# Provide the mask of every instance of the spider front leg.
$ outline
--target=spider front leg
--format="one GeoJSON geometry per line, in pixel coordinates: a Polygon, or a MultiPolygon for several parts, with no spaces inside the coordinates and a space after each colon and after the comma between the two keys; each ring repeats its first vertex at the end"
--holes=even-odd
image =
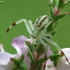
{"type": "Polygon", "coordinates": [[[28,23],[26,19],[21,19],[15,23],[17,24],[21,24],[19,23],[24,22],[29,33],[32,34],[32,30],[29,23],[28,23]]]}
{"type": "Polygon", "coordinates": [[[58,50],[59,52],[61,49],[58,44],[53,41],[50,39],[44,36],[43,39],[49,43],[55,46],[56,46],[56,47],[58,50]]]}
{"type": "Polygon", "coordinates": [[[20,24],[21,22],[24,22],[25,23],[26,27],[30,35],[32,35],[33,31],[32,31],[33,27],[31,26],[32,25],[32,22],[30,20],[29,23],[27,21],[26,19],[21,19],[15,22],[11,26],[9,26],[9,28],[6,30],[6,33],[4,37],[6,37],[6,34],[9,32],[10,29],[11,29],[13,26],[16,26],[17,24],[20,24]],[[30,24],[31,24],[31,25],[30,24]],[[32,29],[31,28],[32,28],[32,29]]]}
{"type": "Polygon", "coordinates": [[[33,25],[31,20],[28,21],[28,22],[33,32],[35,29],[34,25],[33,25]]]}
{"type": "Polygon", "coordinates": [[[52,35],[50,34],[45,34],[46,38],[47,36],[50,37],[52,40],[52,35]]]}
{"type": "Polygon", "coordinates": [[[49,43],[55,45],[58,50],[65,58],[69,65],[70,65],[70,63],[67,58],[63,51],[61,49],[58,44],[44,36],[43,39],[49,43]]]}

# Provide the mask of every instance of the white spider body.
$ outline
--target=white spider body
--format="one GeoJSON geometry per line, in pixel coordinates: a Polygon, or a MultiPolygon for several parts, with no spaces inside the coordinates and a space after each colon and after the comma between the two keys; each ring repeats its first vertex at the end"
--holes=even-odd
{"type": "MultiPolygon", "coordinates": [[[[47,47],[47,43],[45,43],[43,39],[44,39],[44,36],[50,36],[51,38],[52,36],[49,34],[46,33],[47,27],[48,27],[48,25],[50,25],[51,22],[49,23],[49,20],[47,15],[44,15],[36,19],[36,20],[33,26],[34,29],[32,30],[32,34],[31,34],[32,39],[36,39],[32,41],[35,43],[37,42],[39,45],[40,43],[43,44],[45,47],[47,47]],[[35,41],[35,42],[34,41],[35,41]]],[[[29,24],[32,24],[31,20],[28,21],[29,24]]]]}
{"type": "Polygon", "coordinates": [[[51,40],[52,38],[51,34],[48,34],[47,32],[47,28],[51,23],[52,21],[49,22],[49,19],[47,15],[42,15],[44,16],[41,16],[38,18],[36,20],[34,24],[35,25],[33,25],[31,20],[27,21],[26,19],[21,19],[18,21],[14,23],[8,28],[6,32],[8,32],[11,28],[12,27],[22,22],[24,22],[29,33],[34,43],[39,43],[40,45],[40,43],[44,45],[46,47],[47,47],[47,43],[44,41],[48,41],[46,42],[50,43],[54,45],[59,49],[58,45],[54,42],[51,40]],[[48,38],[46,37],[49,36],[51,39],[48,38]]]}
{"type": "MultiPolygon", "coordinates": [[[[63,52],[62,53],[61,49],[58,45],[58,44],[53,41],[52,40],[52,35],[47,33],[47,28],[52,22],[53,21],[49,21],[49,19],[47,15],[44,15],[36,19],[35,23],[33,24],[35,25],[33,25],[31,20],[27,21],[26,19],[21,19],[11,25],[6,31],[6,33],[14,26],[21,23],[22,22],[24,22],[29,33],[33,41],[33,43],[35,43],[39,45],[40,44],[41,44],[46,48],[47,48],[47,44],[48,46],[47,42],[48,43],[55,45],[59,52],[60,51],[62,54],[63,52]],[[50,39],[48,38],[46,37],[50,37],[50,39]]],[[[65,54],[63,54],[65,56],[66,58],[65,54]]],[[[6,37],[6,34],[5,35],[6,37]]],[[[48,49],[46,49],[46,50],[47,50],[48,49]]],[[[69,61],[68,62],[69,64],[69,61]]]]}

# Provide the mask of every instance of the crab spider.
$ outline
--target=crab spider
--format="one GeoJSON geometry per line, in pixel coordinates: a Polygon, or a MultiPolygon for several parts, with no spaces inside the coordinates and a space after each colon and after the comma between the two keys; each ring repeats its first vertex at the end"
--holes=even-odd
{"type": "MultiPolygon", "coordinates": [[[[38,18],[36,20],[34,24],[35,25],[33,25],[31,20],[27,21],[26,19],[21,19],[12,24],[6,31],[7,34],[11,28],[16,25],[22,23],[20,22],[24,22],[29,33],[33,41],[33,43],[42,44],[46,49],[48,44],[45,42],[47,42],[56,46],[57,49],[62,53],[64,53],[60,50],[62,49],[58,46],[58,44],[53,41],[52,40],[52,35],[47,33],[47,28],[52,22],[53,21],[49,21],[49,19],[47,15],[42,15],[44,16],[41,16],[38,18]],[[46,37],[50,37],[50,39],[48,38],[46,37]]],[[[68,63],[70,62],[68,61],[67,59],[68,63]]],[[[66,57],[65,54],[64,56],[66,57]]],[[[6,34],[5,35],[6,37],[6,34]]]]}
{"type": "MultiPolygon", "coordinates": [[[[47,37],[48,36],[52,38],[53,37],[49,34],[44,33],[46,32],[46,28],[51,24],[51,21],[50,23],[47,15],[44,15],[36,19],[35,24],[33,25],[31,20],[27,21],[26,19],[21,19],[18,21],[12,24],[6,31],[7,33],[11,28],[12,27],[22,22],[24,22],[29,33],[33,39],[34,40],[35,38],[35,41],[42,43],[42,41],[45,41],[43,40],[44,38],[42,37],[46,36],[47,37]]],[[[45,44],[42,45],[46,46],[48,45],[44,42],[45,44]]],[[[6,35],[5,34],[5,36],[6,36],[6,35]]]]}
{"type": "MultiPolygon", "coordinates": [[[[44,16],[41,16],[38,18],[36,20],[34,24],[35,25],[33,25],[31,20],[27,21],[26,19],[21,19],[18,21],[12,24],[6,31],[6,33],[14,26],[22,22],[24,22],[28,31],[31,36],[32,40],[33,38],[34,43],[37,42],[43,44],[46,48],[47,44],[48,43],[44,42],[46,41],[50,43],[53,44],[53,41],[51,40],[52,38],[52,35],[47,33],[46,32],[47,28],[51,23],[52,21],[49,22],[49,19],[47,15],[42,15],[44,16]],[[46,37],[49,36],[51,39],[50,39],[46,37]],[[44,37],[45,37],[45,38],[44,39],[44,37]],[[35,39],[35,40],[34,41],[34,39],[35,39]],[[45,40],[45,41],[44,41],[44,40],[45,40]]],[[[5,34],[5,36],[6,36],[6,35],[5,34]]],[[[55,45],[56,45],[56,44],[55,43],[55,45]]]]}

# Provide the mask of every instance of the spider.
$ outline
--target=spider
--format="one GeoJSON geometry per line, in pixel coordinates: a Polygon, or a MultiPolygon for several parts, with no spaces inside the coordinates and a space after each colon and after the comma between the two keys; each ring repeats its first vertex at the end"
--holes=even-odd
{"type": "MultiPolygon", "coordinates": [[[[48,44],[45,42],[47,42],[56,46],[57,49],[62,53],[64,53],[60,50],[62,49],[58,46],[58,44],[53,41],[52,40],[52,35],[48,33],[47,32],[47,27],[52,23],[52,19],[51,21],[49,21],[49,17],[47,15],[43,15],[43,16],[38,17],[33,25],[31,20],[26,21],[28,20],[24,19],[21,19],[15,22],[10,26],[9,27],[6,31],[7,34],[8,33],[10,29],[14,26],[17,26],[15,25],[22,23],[20,22],[24,22],[29,33],[33,41],[33,43],[42,44],[46,49],[48,44]],[[51,39],[48,38],[49,36],[50,38],[51,39]]],[[[69,64],[69,62],[66,57],[65,54],[63,54],[68,62],[69,64]]],[[[5,33],[5,38],[6,36],[6,35],[5,33]]]]}
{"type": "MultiPolygon", "coordinates": [[[[24,22],[29,33],[34,43],[36,43],[40,44],[40,43],[44,45],[46,48],[48,44],[44,41],[48,41],[46,42],[50,43],[56,46],[58,50],[59,48],[59,47],[53,40],[52,42],[52,35],[47,33],[46,30],[47,32],[47,28],[52,22],[53,21],[49,21],[49,17],[47,15],[43,15],[43,16],[38,17],[35,22],[33,26],[31,19],[30,21],[29,19],[28,21],[25,19],[21,19],[15,22],[10,26],[9,27],[6,31],[7,34],[11,28],[16,25],[22,22],[24,22]],[[47,36],[51,38],[51,39],[47,38],[47,36]]],[[[6,38],[6,33],[5,36],[6,38]]]]}

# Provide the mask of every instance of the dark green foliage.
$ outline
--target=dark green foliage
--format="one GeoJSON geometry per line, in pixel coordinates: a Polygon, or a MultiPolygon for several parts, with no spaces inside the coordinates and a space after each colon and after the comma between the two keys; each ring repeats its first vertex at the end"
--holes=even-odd
{"type": "Polygon", "coordinates": [[[58,24],[58,20],[57,22],[55,22],[52,28],[52,31],[55,29],[58,24]]]}
{"type": "Polygon", "coordinates": [[[26,42],[26,44],[29,48],[32,53],[35,49],[35,46],[34,45],[29,43],[30,42],[26,42]]]}
{"type": "Polygon", "coordinates": [[[69,1],[65,4],[64,4],[63,8],[68,4],[70,3],[70,1],[69,1]]]}
{"type": "Polygon", "coordinates": [[[53,0],[54,5],[55,6],[53,7],[58,6],[59,0],[53,0]]]}
{"type": "Polygon", "coordinates": [[[11,59],[18,68],[20,64],[20,61],[17,59],[11,58],[11,59]]]}
{"type": "Polygon", "coordinates": [[[59,7],[59,9],[63,7],[64,3],[64,0],[59,0],[58,9],[59,7]]]}
{"type": "Polygon", "coordinates": [[[54,31],[50,34],[53,36],[54,36],[56,32],[54,31]]]}
{"type": "Polygon", "coordinates": [[[25,62],[23,61],[21,65],[20,63],[20,70],[28,70],[28,68],[25,62]]]}
{"type": "Polygon", "coordinates": [[[51,60],[52,62],[53,60],[54,66],[57,66],[57,63],[60,57],[61,59],[62,55],[63,54],[54,54],[49,57],[51,60]]]}
{"type": "Polygon", "coordinates": [[[20,57],[20,59],[12,58],[10,59],[13,61],[15,65],[16,66],[12,69],[15,70],[19,70],[17,69],[22,70],[28,70],[28,68],[25,62],[24,61],[24,55],[23,53],[20,57]]]}
{"type": "Polygon", "coordinates": [[[54,15],[53,6],[50,6],[51,16],[53,19],[54,15]]]}
{"type": "Polygon", "coordinates": [[[44,52],[45,48],[42,44],[40,44],[37,49],[37,53],[40,54],[42,54],[44,52]]]}
{"type": "Polygon", "coordinates": [[[66,14],[60,14],[58,15],[54,18],[54,20],[55,22],[60,19],[66,16],[66,14]]]}
{"type": "Polygon", "coordinates": [[[37,60],[36,60],[34,64],[34,66],[35,68],[47,60],[47,58],[45,59],[46,58],[41,58],[37,60]]]}
{"type": "Polygon", "coordinates": [[[29,50],[28,53],[29,58],[30,56],[31,61],[33,61],[34,60],[32,52],[29,50]]]}
{"type": "Polygon", "coordinates": [[[24,54],[22,54],[20,58],[20,64],[24,59],[24,54]]]}
{"type": "Polygon", "coordinates": [[[52,29],[52,22],[47,28],[47,32],[51,31],[52,29]]]}

